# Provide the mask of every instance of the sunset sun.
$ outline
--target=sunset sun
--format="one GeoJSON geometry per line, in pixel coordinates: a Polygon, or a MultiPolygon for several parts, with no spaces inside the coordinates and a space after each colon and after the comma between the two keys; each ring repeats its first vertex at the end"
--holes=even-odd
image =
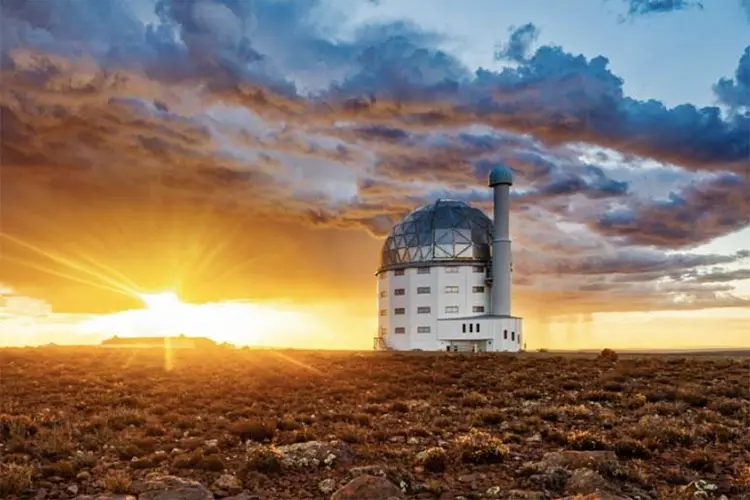
{"type": "Polygon", "coordinates": [[[180,299],[176,293],[172,292],[160,292],[162,293],[142,294],[138,295],[150,311],[159,314],[168,314],[175,313],[186,306],[180,299]]]}

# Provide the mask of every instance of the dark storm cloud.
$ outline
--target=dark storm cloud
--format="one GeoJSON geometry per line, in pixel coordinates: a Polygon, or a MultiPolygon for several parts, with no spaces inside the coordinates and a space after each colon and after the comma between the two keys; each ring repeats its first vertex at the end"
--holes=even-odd
{"type": "Polygon", "coordinates": [[[616,251],[615,255],[593,257],[580,261],[560,262],[554,268],[560,272],[576,274],[638,274],[658,272],[666,274],[698,267],[732,263],[750,258],[750,250],[737,252],[733,255],[666,254],[658,251],[651,251],[635,248],[625,248],[616,251]]]}
{"type": "MultiPolygon", "coordinates": [[[[101,213],[119,200],[134,217],[149,218],[136,207],[164,198],[166,207],[180,206],[193,213],[216,212],[244,228],[245,239],[275,234],[263,224],[284,220],[300,234],[310,235],[313,228],[366,230],[381,237],[402,214],[441,195],[490,207],[486,175],[498,162],[512,165],[516,179],[514,230],[518,240],[518,278],[523,294],[548,301],[535,277],[561,277],[555,289],[561,304],[597,310],[615,307],[643,308],[660,301],[653,285],[660,272],[681,277],[686,269],[732,262],[735,256],[716,262],[717,256],[671,257],[665,262],[637,247],[605,254],[621,241],[671,248],[693,246],[747,225],[747,182],[730,171],[743,172],[748,159],[748,51],[741,57],[735,74],[714,86],[718,100],[733,112],[724,119],[717,108],[697,108],[688,104],[669,109],[660,101],[639,101],[624,95],[622,79],[610,72],[606,57],[585,58],[548,45],[533,49],[539,30],[530,23],[515,29],[497,55],[515,63],[502,71],[470,71],[457,58],[438,48],[444,38],[405,21],[361,26],[349,40],[336,40],[322,26],[323,2],[159,0],[156,4],[159,24],[145,26],[121,1],[109,0],[41,2],[2,0],[3,89],[0,93],[4,178],[14,187],[3,208],[12,228],[23,231],[57,221],[74,234],[77,217],[63,215],[65,203],[99,207],[101,213]],[[585,161],[564,148],[567,141],[619,148],[624,165],[636,154],[687,167],[680,179],[701,171],[722,172],[719,177],[676,193],[669,202],[644,202],[633,180],[612,172],[612,160],[602,151],[585,161]],[[617,211],[605,211],[606,203],[616,203],[617,211]]],[[[273,245],[247,245],[246,252],[273,252],[273,245]]],[[[135,223],[133,231],[157,237],[158,231],[135,223]]],[[[691,287],[697,303],[709,304],[708,296],[691,287]]],[[[736,303],[724,296],[715,303],[736,303]]]]}
{"type": "Polygon", "coordinates": [[[508,43],[500,50],[495,53],[496,59],[507,59],[518,62],[522,62],[527,59],[532,45],[538,37],[539,31],[537,27],[530,23],[528,23],[520,27],[513,29],[508,43]]]}
{"type": "Polygon", "coordinates": [[[624,0],[628,5],[628,14],[631,16],[640,16],[644,15],[665,13],[693,8],[703,8],[703,2],[696,0],[624,0]]]}
{"type": "Polygon", "coordinates": [[[723,174],[717,178],[688,188],[680,193],[670,193],[668,201],[660,201],[637,203],[631,208],[614,210],[603,215],[596,224],[597,230],[605,234],[623,236],[632,244],[655,245],[663,247],[681,247],[708,241],[714,238],[743,228],[750,224],[750,179],[736,174],[723,174]]]}
{"type": "Polygon", "coordinates": [[[714,91],[721,102],[735,112],[746,111],[750,110],[750,46],[748,46],[741,57],[733,78],[721,78],[718,83],[714,85],[714,91]]]}

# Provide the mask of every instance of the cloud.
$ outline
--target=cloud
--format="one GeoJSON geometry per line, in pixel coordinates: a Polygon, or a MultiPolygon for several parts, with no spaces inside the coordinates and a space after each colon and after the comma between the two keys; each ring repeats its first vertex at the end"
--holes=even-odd
{"type": "MultiPolygon", "coordinates": [[[[627,18],[633,19],[639,17],[696,9],[704,10],[704,2],[697,0],[622,0],[628,5],[627,16],[622,18],[623,22],[627,18]]],[[[739,0],[739,7],[746,15],[750,23],[750,0],[739,0]]]]}
{"type": "Polygon", "coordinates": [[[278,295],[313,302],[324,293],[369,300],[382,237],[401,215],[442,195],[490,208],[486,175],[497,162],[512,165],[516,178],[513,218],[520,307],[550,304],[548,313],[743,305],[743,300],[715,282],[686,282],[685,273],[736,261],[736,256],[663,257],[659,250],[691,248],[748,225],[746,168],[748,155],[747,50],[732,78],[719,80],[714,89],[723,108],[674,107],[629,98],[603,55],[589,59],[554,46],[532,47],[540,30],[531,23],[514,29],[498,55],[512,63],[500,71],[473,70],[439,47],[445,37],[404,21],[364,25],[345,37],[330,27],[329,15],[345,18],[346,12],[329,13],[324,2],[158,1],[147,23],[123,1],[58,2],[44,10],[33,2],[3,2],[3,89],[0,95],[4,233],[16,239],[4,241],[3,277],[21,294],[42,297],[60,311],[109,311],[134,306],[133,299],[113,290],[130,282],[148,290],[179,286],[188,299],[213,300],[240,297],[257,300],[278,295]],[[659,273],[676,276],[667,289],[659,273]]]}
{"type": "Polygon", "coordinates": [[[640,16],[654,14],[659,14],[696,8],[703,9],[703,2],[696,0],[625,0],[628,5],[628,16],[640,16]]]}
{"type": "MultiPolygon", "coordinates": [[[[721,78],[714,86],[714,91],[721,102],[734,112],[738,112],[750,110],[750,45],[745,50],[739,61],[734,78],[721,78]]],[[[750,7],[750,2],[747,6],[750,7]]]]}

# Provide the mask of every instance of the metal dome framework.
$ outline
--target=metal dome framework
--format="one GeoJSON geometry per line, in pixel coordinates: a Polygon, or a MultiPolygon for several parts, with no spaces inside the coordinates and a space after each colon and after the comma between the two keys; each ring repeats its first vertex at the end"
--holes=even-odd
{"type": "Polygon", "coordinates": [[[492,240],[492,221],[480,210],[460,201],[448,200],[438,200],[434,203],[420,207],[410,213],[392,229],[382,248],[381,265],[377,273],[392,269],[454,263],[464,264],[473,263],[489,264],[491,260],[490,251],[492,240]]]}

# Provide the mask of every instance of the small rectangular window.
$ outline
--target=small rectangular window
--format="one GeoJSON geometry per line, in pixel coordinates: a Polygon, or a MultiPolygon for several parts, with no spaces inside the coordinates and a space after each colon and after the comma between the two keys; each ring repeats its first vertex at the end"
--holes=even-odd
{"type": "Polygon", "coordinates": [[[403,288],[396,288],[398,289],[394,289],[394,295],[397,296],[401,296],[405,295],[405,291],[407,291],[403,288]]]}
{"type": "Polygon", "coordinates": [[[426,267],[419,267],[421,268],[417,268],[417,274],[430,274],[430,269],[432,268],[426,267]]]}
{"type": "Polygon", "coordinates": [[[387,297],[387,291],[381,291],[380,293],[380,297],[382,298],[387,297]]]}
{"type": "Polygon", "coordinates": [[[395,333],[398,334],[405,334],[406,332],[406,331],[405,327],[396,327],[394,330],[395,333]]]}
{"type": "Polygon", "coordinates": [[[472,292],[475,293],[484,293],[485,291],[485,287],[483,286],[473,286],[472,288],[472,292]]]}
{"type": "Polygon", "coordinates": [[[445,289],[445,293],[459,293],[459,287],[457,286],[446,286],[445,289]]]}
{"type": "Polygon", "coordinates": [[[417,290],[417,294],[430,294],[431,292],[431,287],[427,286],[428,287],[418,287],[417,290]]]}
{"type": "Polygon", "coordinates": [[[473,272],[478,273],[484,273],[485,271],[485,267],[483,266],[474,266],[473,268],[473,272]]]}
{"type": "Polygon", "coordinates": [[[417,308],[417,313],[420,314],[430,314],[431,310],[432,309],[428,306],[421,306],[417,308]]]}
{"type": "Polygon", "coordinates": [[[417,333],[430,333],[431,331],[431,327],[429,326],[419,326],[417,329],[417,333]]]}
{"type": "Polygon", "coordinates": [[[395,308],[394,310],[394,314],[399,315],[404,315],[405,313],[405,308],[395,308]]]}
{"type": "Polygon", "coordinates": [[[448,267],[445,269],[445,273],[456,274],[454,273],[459,273],[460,268],[458,267],[448,267]]]}
{"type": "Polygon", "coordinates": [[[514,341],[515,341],[515,332],[512,332],[511,335],[511,340],[514,341]]]}
{"type": "Polygon", "coordinates": [[[473,305],[472,310],[474,313],[481,313],[485,312],[485,307],[483,306],[474,306],[473,305]]]}
{"type": "Polygon", "coordinates": [[[381,311],[380,309],[380,316],[387,316],[387,311],[386,309],[382,309],[381,311]]]}
{"type": "Polygon", "coordinates": [[[472,333],[473,333],[473,324],[469,324],[469,332],[472,333]]]}
{"type": "Polygon", "coordinates": [[[508,331],[506,330],[504,330],[504,335],[503,337],[506,341],[508,337],[508,331]]]}
{"type": "Polygon", "coordinates": [[[458,313],[459,311],[459,306],[455,305],[451,306],[446,306],[445,308],[445,312],[448,313],[458,313]]]}
{"type": "Polygon", "coordinates": [[[462,333],[466,333],[466,324],[464,324],[466,323],[462,324],[462,333]]]}
{"type": "Polygon", "coordinates": [[[394,276],[403,276],[405,274],[405,270],[401,269],[394,271],[394,276]]]}
{"type": "Polygon", "coordinates": [[[480,325],[478,322],[476,325],[476,332],[479,333],[480,333],[480,325]]]}

